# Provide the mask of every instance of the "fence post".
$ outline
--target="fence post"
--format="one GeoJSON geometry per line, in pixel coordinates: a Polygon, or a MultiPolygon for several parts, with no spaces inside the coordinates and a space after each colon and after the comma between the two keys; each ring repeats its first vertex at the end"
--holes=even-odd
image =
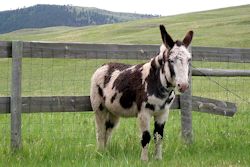
{"type": "Polygon", "coordinates": [[[22,104],[21,89],[22,69],[22,61],[23,47],[23,43],[20,41],[13,41],[12,44],[12,72],[11,91],[11,107],[10,105],[11,111],[11,149],[15,150],[21,148],[22,145],[21,140],[21,112],[22,104]]]}
{"type": "MultiPolygon", "coordinates": [[[[181,94],[180,97],[181,118],[181,127],[182,131],[181,134],[183,139],[185,143],[190,144],[193,142],[192,122],[192,67],[190,63],[189,70],[189,89],[184,92],[186,93],[181,94]]],[[[191,54],[192,53],[191,48],[190,46],[188,49],[189,50],[191,54]]]]}

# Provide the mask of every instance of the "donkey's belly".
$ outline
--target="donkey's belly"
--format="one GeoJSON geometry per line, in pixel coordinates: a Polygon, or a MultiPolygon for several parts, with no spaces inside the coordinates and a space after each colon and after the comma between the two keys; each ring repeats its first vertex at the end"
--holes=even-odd
{"type": "Polygon", "coordinates": [[[131,107],[127,108],[122,107],[118,101],[114,101],[113,103],[105,103],[105,106],[108,111],[117,116],[122,117],[136,117],[138,113],[137,105],[135,104],[134,103],[131,107]]]}

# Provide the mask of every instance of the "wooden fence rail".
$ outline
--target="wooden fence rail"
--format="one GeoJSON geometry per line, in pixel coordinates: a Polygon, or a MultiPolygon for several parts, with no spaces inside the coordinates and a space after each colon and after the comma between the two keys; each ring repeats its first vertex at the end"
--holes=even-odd
{"type": "Polygon", "coordinates": [[[222,77],[249,77],[250,75],[250,70],[233,70],[217,69],[201,68],[195,68],[197,69],[192,69],[192,76],[205,76],[222,77]]]}
{"type": "MultiPolygon", "coordinates": [[[[42,58],[71,58],[110,59],[148,59],[155,55],[159,52],[159,45],[129,45],[107,44],[94,44],[72,43],[67,43],[33,42],[23,42],[23,57],[42,58]]],[[[228,48],[202,47],[197,47],[193,46],[192,51],[193,61],[201,61],[228,62],[250,63],[250,49],[228,48]]],[[[0,58],[12,58],[12,43],[8,42],[0,41],[0,58]]]]}
{"type": "MultiPolygon", "coordinates": [[[[21,105],[22,109],[22,113],[36,113],[57,112],[89,112],[93,110],[90,104],[90,100],[89,96],[43,96],[41,97],[22,97],[22,103],[21,105]]],[[[218,115],[229,116],[233,116],[237,109],[235,103],[225,102],[221,101],[202,97],[192,96],[192,110],[194,111],[206,113],[210,113],[218,115]]],[[[11,97],[0,97],[0,114],[7,114],[11,113],[10,108],[11,97]]],[[[181,96],[177,95],[170,109],[180,109],[181,107],[180,101],[180,97],[181,96]]]]}
{"type": "MultiPolygon", "coordinates": [[[[71,43],[20,42],[17,41],[13,42],[0,41],[0,58],[12,58],[12,90],[11,97],[0,97],[0,113],[11,113],[11,145],[13,149],[20,148],[22,144],[21,141],[21,113],[52,112],[76,112],[91,111],[92,109],[90,103],[89,96],[65,96],[43,97],[21,97],[21,85],[22,59],[23,57],[36,58],[72,58],[95,59],[136,59],[143,60],[150,59],[158,53],[159,49],[159,45],[128,45],[106,44],[93,44],[71,43]]],[[[192,115],[191,111],[203,112],[227,116],[233,116],[236,111],[236,105],[232,103],[211,99],[191,96],[191,89],[183,95],[177,96],[172,107],[175,109],[181,109],[181,115],[182,135],[185,141],[189,143],[192,142],[192,115]]],[[[196,47],[192,47],[193,61],[210,61],[246,63],[250,63],[250,49],[222,48],[196,47]]],[[[197,76],[250,76],[250,71],[244,70],[227,70],[197,69],[193,69],[190,73],[190,75],[197,76]]]]}

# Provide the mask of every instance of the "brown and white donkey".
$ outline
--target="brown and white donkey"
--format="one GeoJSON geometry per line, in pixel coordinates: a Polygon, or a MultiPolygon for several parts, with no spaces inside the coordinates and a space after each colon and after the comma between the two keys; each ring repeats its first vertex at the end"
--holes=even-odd
{"type": "Polygon", "coordinates": [[[145,64],[131,65],[116,63],[111,63],[105,64],[96,70],[91,79],[91,85],[90,96],[92,107],[95,113],[96,127],[96,136],[99,149],[104,149],[107,143],[112,131],[117,124],[120,117],[138,117],[141,133],[141,144],[142,148],[141,157],[142,160],[148,160],[148,145],[151,139],[150,132],[150,119],[153,115],[155,123],[153,135],[155,143],[155,159],[162,159],[162,143],[164,127],[168,117],[170,107],[175,97],[175,87],[179,92],[183,92],[189,87],[188,83],[189,63],[191,59],[191,54],[187,49],[191,42],[193,35],[193,31],[188,32],[182,41],[178,40],[174,41],[168,33],[163,25],[160,25],[161,36],[163,43],[160,48],[160,53],[145,64]]]}

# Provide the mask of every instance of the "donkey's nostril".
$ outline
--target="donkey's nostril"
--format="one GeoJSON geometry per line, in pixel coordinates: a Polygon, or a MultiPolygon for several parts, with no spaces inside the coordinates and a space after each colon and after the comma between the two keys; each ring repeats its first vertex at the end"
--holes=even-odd
{"type": "Polygon", "coordinates": [[[182,83],[178,83],[177,86],[180,92],[182,93],[186,91],[188,89],[189,85],[189,84],[182,83]]]}

